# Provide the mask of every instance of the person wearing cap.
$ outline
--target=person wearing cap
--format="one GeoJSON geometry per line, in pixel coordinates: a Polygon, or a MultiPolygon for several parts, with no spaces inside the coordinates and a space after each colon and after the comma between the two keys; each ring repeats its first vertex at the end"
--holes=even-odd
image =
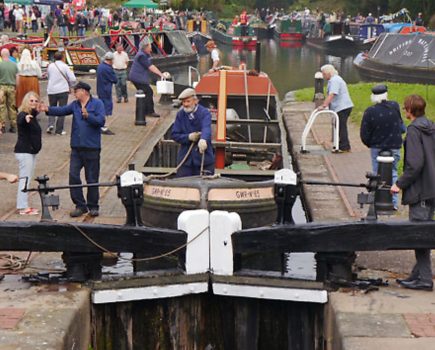
{"type": "Polygon", "coordinates": [[[187,88],[180,94],[178,98],[182,103],[182,107],[177,113],[175,121],[172,127],[172,131],[171,138],[180,144],[180,147],[177,158],[178,165],[185,157],[192,143],[196,143],[187,159],[177,171],[177,177],[182,177],[200,175],[202,166],[203,172],[208,175],[214,174],[215,163],[214,152],[211,142],[211,115],[209,110],[198,103],[198,101],[195,90],[191,88],[187,88]]]}
{"type": "MultiPolygon", "coordinates": [[[[74,96],[77,99],[65,106],[57,107],[52,106],[48,107],[42,103],[40,105],[40,111],[44,111],[49,115],[64,116],[73,114],[71,137],[70,141],[71,149],[69,175],[69,185],[82,185],[80,175],[81,169],[85,169],[85,177],[87,184],[99,182],[100,164],[101,140],[102,127],[105,125],[105,109],[102,101],[93,97],[90,92],[91,86],[84,82],[80,81],[74,87],[74,96]]],[[[92,217],[99,216],[99,191],[98,187],[89,187],[87,193],[87,197],[85,201],[82,188],[70,188],[70,194],[71,198],[76,207],[70,214],[71,217],[79,217],[89,212],[92,217]]]]}
{"type": "MultiPolygon", "coordinates": [[[[65,106],[68,102],[68,98],[71,88],[76,82],[76,77],[72,71],[64,61],[64,53],[58,50],[54,55],[54,62],[50,63],[47,68],[47,92],[49,104],[51,106],[65,106]]],[[[64,117],[57,117],[54,115],[48,117],[48,124],[47,133],[52,134],[53,130],[56,135],[66,135],[64,128],[64,117]]]]}
{"type": "Polygon", "coordinates": [[[210,52],[211,62],[212,60],[212,66],[210,70],[209,71],[210,73],[218,70],[218,68],[220,65],[220,53],[214,41],[213,40],[209,40],[205,45],[208,52],[210,52]]]}
{"type": "MultiPolygon", "coordinates": [[[[104,61],[98,65],[97,70],[96,76],[97,80],[97,92],[98,98],[102,101],[104,105],[106,118],[111,117],[113,112],[112,89],[112,85],[117,83],[117,78],[114,70],[112,66],[114,55],[112,52],[108,52],[103,57],[104,61]]],[[[103,134],[110,135],[115,134],[105,126],[104,126],[102,130],[103,134]]]]}
{"type": "Polygon", "coordinates": [[[152,49],[149,41],[146,36],[139,46],[139,50],[135,57],[129,73],[129,80],[133,83],[137,90],[142,90],[145,94],[145,115],[151,117],[158,117],[160,116],[154,111],[153,91],[150,85],[151,80],[150,73],[153,73],[164,79],[165,75],[153,64],[151,54],[152,49]]]}
{"type": "Polygon", "coordinates": [[[334,66],[330,64],[326,64],[321,67],[321,71],[324,79],[328,81],[327,88],[327,96],[325,100],[319,108],[319,109],[328,108],[333,111],[336,112],[339,118],[339,149],[335,152],[340,153],[351,152],[351,145],[348,136],[347,121],[351,113],[353,106],[354,106],[349,94],[346,82],[343,79],[338,73],[334,66]]]}
{"type": "MultiPolygon", "coordinates": [[[[398,174],[398,164],[400,160],[400,150],[402,146],[402,134],[406,129],[401,116],[399,104],[394,101],[388,101],[388,89],[386,85],[376,85],[372,90],[371,101],[374,105],[367,108],[363,115],[360,131],[360,136],[363,143],[370,149],[372,168],[374,173],[378,173],[378,166],[377,157],[381,151],[390,151],[394,159],[393,164],[393,183],[397,182],[398,174]]],[[[396,210],[398,209],[398,196],[396,193],[393,197],[393,205],[396,210]]]]}

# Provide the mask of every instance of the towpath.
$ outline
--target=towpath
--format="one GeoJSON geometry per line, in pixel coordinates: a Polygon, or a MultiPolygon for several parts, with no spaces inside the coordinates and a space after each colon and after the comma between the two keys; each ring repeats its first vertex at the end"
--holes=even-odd
{"type": "MultiPolygon", "coordinates": [[[[388,349],[401,350],[420,349],[425,350],[434,349],[435,325],[435,313],[433,293],[407,290],[397,286],[394,278],[408,274],[415,261],[413,251],[383,251],[379,252],[358,252],[356,263],[359,278],[382,278],[390,282],[388,287],[380,287],[378,291],[367,293],[350,290],[344,290],[330,293],[325,322],[326,340],[329,349],[340,350],[357,350],[388,349]]],[[[297,164],[305,179],[354,183],[366,183],[365,173],[371,170],[369,151],[360,141],[359,126],[349,122],[349,136],[352,148],[352,153],[331,154],[331,117],[320,117],[308,138],[307,145],[311,152],[307,154],[300,154],[300,148],[302,131],[314,107],[313,103],[303,103],[289,102],[284,104],[284,119],[293,141],[293,150],[297,164]]],[[[367,208],[360,209],[356,202],[356,197],[360,189],[344,187],[305,186],[304,190],[314,221],[358,220],[366,214],[367,208]]],[[[407,220],[407,208],[400,205],[399,212],[392,216],[387,217],[381,216],[380,220],[407,220]]]]}

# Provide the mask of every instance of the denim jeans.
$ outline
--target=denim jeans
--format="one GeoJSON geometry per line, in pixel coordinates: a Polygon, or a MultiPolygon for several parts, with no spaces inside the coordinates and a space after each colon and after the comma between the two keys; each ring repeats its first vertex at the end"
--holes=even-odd
{"type": "Polygon", "coordinates": [[[128,98],[127,87],[126,83],[127,79],[127,70],[116,70],[115,68],[115,72],[117,79],[116,89],[116,93],[117,99],[118,101],[122,99],[122,97],[127,98],[128,98]]]}
{"type": "MultiPolygon", "coordinates": [[[[99,181],[100,165],[100,149],[95,149],[81,150],[74,148],[71,150],[69,176],[69,185],[82,184],[80,176],[81,169],[84,168],[85,172],[86,184],[96,183],[99,181]]],[[[87,190],[87,200],[85,201],[82,188],[74,188],[70,189],[70,195],[72,200],[76,207],[83,209],[87,208],[90,210],[99,208],[98,202],[99,200],[99,187],[89,187],[87,190]]]]}
{"type": "Polygon", "coordinates": [[[64,26],[59,26],[59,35],[62,36],[68,36],[68,28],[65,24],[64,26]]]}
{"type": "MultiPolygon", "coordinates": [[[[418,279],[424,282],[428,283],[432,283],[431,253],[431,249],[416,249],[415,251],[416,263],[414,267],[410,276],[413,279],[418,279]]],[[[422,201],[415,204],[409,205],[409,220],[415,222],[430,221],[434,220],[433,219],[435,208],[435,198],[431,201],[422,201]]]]}
{"type": "MultiPolygon", "coordinates": [[[[394,158],[392,170],[392,182],[393,184],[397,181],[398,177],[398,164],[400,160],[400,149],[391,149],[388,151],[391,151],[394,158]]],[[[370,148],[372,166],[373,172],[377,174],[378,170],[378,163],[376,159],[382,149],[378,148],[370,148]]],[[[393,199],[392,197],[393,205],[397,209],[399,204],[398,199],[398,194],[396,193],[397,194],[393,194],[393,199]]]]}
{"type": "MultiPolygon", "coordinates": [[[[64,106],[66,105],[68,101],[68,97],[69,93],[67,92],[62,92],[64,93],[52,94],[48,95],[49,103],[50,106],[64,106]]],[[[49,116],[49,120],[48,125],[53,127],[56,121],[55,133],[57,134],[61,134],[64,129],[64,125],[65,117],[63,116],[59,117],[53,116],[49,116]]]]}
{"type": "Polygon", "coordinates": [[[19,177],[20,177],[17,194],[17,209],[25,209],[29,207],[28,202],[28,193],[21,190],[25,188],[26,178],[27,176],[27,182],[29,185],[32,180],[35,166],[36,158],[36,154],[24,153],[15,153],[15,156],[18,161],[19,165],[19,177]]]}

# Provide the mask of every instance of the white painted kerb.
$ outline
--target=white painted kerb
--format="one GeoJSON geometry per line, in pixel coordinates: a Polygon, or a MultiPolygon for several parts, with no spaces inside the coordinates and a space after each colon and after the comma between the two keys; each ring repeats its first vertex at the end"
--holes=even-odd
{"type": "Polygon", "coordinates": [[[325,303],[328,301],[327,290],[322,290],[298,289],[290,288],[269,287],[261,286],[254,286],[220,283],[213,283],[213,294],[217,295],[264,299],[273,300],[279,300],[316,303],[325,303]]]}
{"type": "Polygon", "coordinates": [[[162,298],[176,297],[184,295],[197,294],[208,292],[208,282],[196,282],[194,283],[178,284],[159,286],[152,286],[133,288],[129,288],[113,290],[108,290],[94,291],[92,294],[92,302],[95,304],[100,304],[118,302],[124,302],[136,300],[163,299],[162,298]]]}

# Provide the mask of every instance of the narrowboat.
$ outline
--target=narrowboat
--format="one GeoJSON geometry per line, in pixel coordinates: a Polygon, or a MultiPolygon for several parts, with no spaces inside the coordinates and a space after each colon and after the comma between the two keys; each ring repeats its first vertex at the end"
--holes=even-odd
{"type": "Polygon", "coordinates": [[[179,145],[170,139],[171,129],[167,130],[155,146],[142,171],[146,175],[142,216],[146,225],[159,227],[174,228],[179,214],[184,210],[192,209],[223,210],[238,212],[246,228],[272,224],[276,219],[276,207],[274,199],[274,186],[273,179],[275,170],[290,167],[286,135],[282,120],[282,113],[277,90],[268,76],[264,73],[235,69],[206,73],[195,87],[201,104],[210,109],[212,116],[212,137],[216,160],[216,172],[214,176],[203,176],[179,178],[161,178],[162,174],[169,174],[175,170],[178,149],[179,145]]]}
{"type": "Polygon", "coordinates": [[[230,25],[227,30],[225,24],[220,23],[214,28],[210,28],[210,33],[213,39],[214,40],[222,44],[229,45],[236,49],[248,49],[252,50],[256,48],[257,38],[254,33],[253,28],[248,25],[245,29],[246,33],[242,33],[242,26],[236,26],[230,25]]]}
{"type": "Polygon", "coordinates": [[[304,41],[304,36],[302,32],[302,25],[301,20],[293,20],[289,18],[283,18],[281,19],[277,19],[274,25],[275,25],[274,30],[274,34],[275,38],[281,41],[304,41]]]}

